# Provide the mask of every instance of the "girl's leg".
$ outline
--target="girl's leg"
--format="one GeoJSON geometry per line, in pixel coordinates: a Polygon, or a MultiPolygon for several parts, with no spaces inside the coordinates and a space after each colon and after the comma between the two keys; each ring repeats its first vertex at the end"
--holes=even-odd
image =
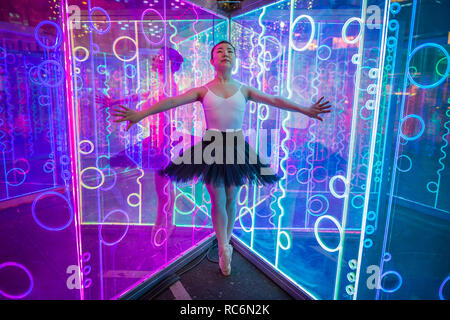
{"type": "Polygon", "coordinates": [[[227,188],[226,189],[226,210],[228,215],[227,234],[227,243],[229,243],[231,238],[232,233],[236,217],[236,199],[239,188],[238,186],[231,186],[227,188]]]}
{"type": "Polygon", "coordinates": [[[207,184],[206,186],[211,198],[211,214],[213,225],[216,235],[218,242],[219,252],[224,252],[228,244],[227,233],[227,228],[228,220],[226,208],[226,193],[224,185],[220,186],[209,185],[207,184]]]}

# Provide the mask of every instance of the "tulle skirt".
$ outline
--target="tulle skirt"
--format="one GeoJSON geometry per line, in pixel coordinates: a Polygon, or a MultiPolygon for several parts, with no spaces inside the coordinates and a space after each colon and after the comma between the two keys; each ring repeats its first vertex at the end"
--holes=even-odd
{"type": "Polygon", "coordinates": [[[207,129],[201,140],[183,151],[166,166],[159,170],[158,173],[163,176],[167,176],[171,179],[177,182],[187,182],[196,178],[206,184],[211,184],[217,186],[240,186],[249,182],[261,185],[268,185],[273,184],[280,180],[281,176],[275,173],[266,159],[257,154],[253,148],[246,141],[242,130],[232,131],[220,131],[212,129],[207,129]]]}

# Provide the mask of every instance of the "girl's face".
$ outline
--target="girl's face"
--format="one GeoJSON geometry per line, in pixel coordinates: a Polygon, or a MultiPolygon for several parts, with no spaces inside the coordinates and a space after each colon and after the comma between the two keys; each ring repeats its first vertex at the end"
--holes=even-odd
{"type": "Polygon", "coordinates": [[[211,64],[217,69],[225,69],[229,68],[231,69],[235,66],[236,60],[235,54],[234,50],[232,46],[226,43],[222,43],[214,48],[213,54],[213,58],[211,60],[211,64]]]}

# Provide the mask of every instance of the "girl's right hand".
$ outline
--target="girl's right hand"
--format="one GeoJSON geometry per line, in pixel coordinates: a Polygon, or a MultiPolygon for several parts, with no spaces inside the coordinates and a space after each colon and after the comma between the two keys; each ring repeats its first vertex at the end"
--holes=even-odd
{"type": "Polygon", "coordinates": [[[131,127],[131,126],[135,124],[144,118],[141,112],[127,108],[127,107],[120,105],[119,104],[118,108],[112,110],[115,112],[110,114],[113,116],[117,117],[121,117],[123,118],[114,120],[114,122],[118,122],[129,121],[129,123],[126,129],[127,132],[131,127]]]}

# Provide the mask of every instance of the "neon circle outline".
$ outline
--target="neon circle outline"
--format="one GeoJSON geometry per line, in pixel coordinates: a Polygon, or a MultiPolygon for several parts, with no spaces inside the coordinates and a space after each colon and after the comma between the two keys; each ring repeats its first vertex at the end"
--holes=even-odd
{"type": "Polygon", "coordinates": [[[39,45],[46,49],[55,49],[61,45],[62,39],[62,31],[59,25],[51,21],[46,20],[39,23],[36,27],[34,32],[36,41],[37,41],[39,45]],[[57,34],[56,39],[54,44],[50,46],[45,45],[39,38],[38,34],[38,30],[45,24],[49,24],[53,26],[57,29],[57,34]]]}
{"type": "Polygon", "coordinates": [[[343,232],[342,227],[338,221],[333,217],[329,215],[321,215],[315,222],[314,227],[314,231],[315,237],[320,246],[326,251],[329,252],[333,252],[338,251],[341,247],[342,249],[342,244],[343,232]],[[336,248],[332,249],[327,247],[322,241],[319,235],[318,230],[318,226],[321,220],[326,219],[324,218],[328,219],[334,223],[338,229],[340,237],[338,246],[336,248]]]}
{"type": "Polygon", "coordinates": [[[84,169],[79,173],[81,185],[87,189],[93,190],[98,188],[102,186],[104,182],[105,178],[103,172],[99,169],[96,167],[88,167],[84,169]],[[96,170],[101,174],[102,179],[99,185],[94,187],[89,186],[85,184],[83,180],[81,178],[84,172],[89,169],[96,170]]]}
{"type": "Polygon", "coordinates": [[[26,179],[27,174],[26,173],[22,168],[14,167],[7,171],[6,176],[6,183],[11,186],[20,186],[26,179]],[[20,183],[16,184],[13,184],[8,181],[8,176],[12,170],[22,171],[23,173],[23,179],[20,183]]]}
{"type": "Polygon", "coordinates": [[[138,207],[141,203],[141,198],[139,194],[137,193],[132,193],[128,195],[127,200],[128,205],[130,205],[132,207],[138,207]],[[139,199],[137,203],[131,203],[130,198],[131,196],[135,196],[139,199]]]}
{"type": "Polygon", "coordinates": [[[300,51],[298,52],[304,51],[310,46],[314,38],[315,32],[315,23],[312,17],[308,15],[300,15],[295,19],[290,28],[290,32],[289,40],[291,47],[296,51],[300,51]],[[305,45],[301,48],[298,48],[294,43],[292,37],[294,28],[300,19],[302,19],[305,18],[310,22],[311,28],[311,34],[309,39],[305,45]]]}
{"type": "Polygon", "coordinates": [[[124,62],[128,62],[132,61],[137,58],[138,48],[138,46],[135,40],[130,37],[126,36],[122,36],[115,39],[112,46],[113,50],[113,52],[116,58],[124,62]],[[122,40],[123,39],[127,39],[131,41],[135,45],[136,49],[136,50],[133,56],[129,59],[124,59],[119,56],[116,51],[116,45],[118,41],[122,40]]]}
{"type": "Polygon", "coordinates": [[[104,34],[108,32],[110,30],[111,26],[111,20],[109,14],[103,8],[99,7],[94,7],[89,10],[89,16],[90,24],[91,28],[95,30],[96,32],[100,34],[104,34]],[[101,31],[94,26],[92,22],[92,12],[94,12],[95,11],[101,11],[108,19],[108,27],[103,31],[101,31]]]}
{"type": "Polygon", "coordinates": [[[428,89],[433,88],[443,83],[447,78],[449,74],[450,70],[450,58],[449,54],[445,48],[435,43],[425,43],[421,45],[420,45],[413,50],[408,56],[406,65],[407,75],[411,83],[420,88],[424,89],[428,89]],[[444,75],[436,82],[431,84],[425,85],[420,84],[416,82],[410,74],[409,69],[410,64],[411,60],[415,53],[421,49],[427,47],[432,47],[437,48],[443,52],[447,59],[447,68],[444,75]]]}
{"type": "Polygon", "coordinates": [[[352,17],[348,19],[344,24],[341,31],[341,35],[344,42],[348,44],[354,44],[358,42],[360,38],[362,33],[363,23],[361,18],[357,17],[352,17]],[[348,40],[346,33],[348,27],[351,22],[356,21],[359,23],[360,27],[360,29],[358,35],[352,40],[348,40]]]}
{"type": "Polygon", "coordinates": [[[347,194],[348,188],[348,184],[347,180],[344,176],[340,175],[336,175],[331,178],[329,182],[329,188],[332,195],[337,198],[345,198],[347,194]],[[334,189],[334,181],[336,180],[339,179],[344,183],[345,189],[343,194],[341,195],[337,194],[335,190],[334,189]]]}
{"type": "Polygon", "coordinates": [[[74,53],[72,53],[74,60],[78,62],[82,62],[86,61],[89,57],[90,54],[88,49],[84,47],[80,46],[76,46],[78,47],[74,47],[72,51],[74,53]],[[76,55],[76,51],[80,49],[82,49],[85,53],[85,55],[83,59],[79,59],[76,55]]]}
{"type": "Polygon", "coordinates": [[[387,293],[391,293],[397,291],[401,286],[403,281],[401,276],[398,272],[394,271],[389,271],[382,274],[379,279],[379,286],[382,291],[387,293]],[[398,286],[392,289],[385,289],[382,285],[382,281],[385,276],[389,274],[393,274],[397,276],[398,276],[399,282],[398,286]]]}
{"type": "MultiPolygon", "coordinates": [[[[141,16],[141,26],[142,32],[145,38],[153,45],[159,45],[166,37],[166,21],[163,17],[157,10],[150,8],[149,8],[145,10],[144,11],[141,16]],[[145,15],[148,11],[152,11],[156,13],[161,19],[163,25],[164,31],[164,35],[161,39],[161,40],[157,42],[153,42],[153,41],[149,39],[145,33],[144,26],[143,21],[144,23],[144,17],[145,15]]],[[[145,20],[145,21],[149,21],[147,20],[145,20]]]]}
{"type": "Polygon", "coordinates": [[[59,231],[63,230],[69,226],[72,223],[74,215],[72,206],[68,199],[63,195],[59,193],[52,191],[48,191],[37,196],[33,201],[31,211],[32,211],[32,215],[36,223],[41,227],[49,231],[59,231]],[[37,218],[35,210],[36,204],[40,198],[48,194],[53,195],[55,195],[61,198],[67,202],[69,209],[70,217],[67,223],[61,227],[49,227],[45,225],[37,218]]]}
{"type": "Polygon", "coordinates": [[[88,140],[84,140],[80,141],[78,145],[78,149],[79,153],[84,154],[82,155],[86,155],[92,153],[94,150],[94,143],[93,145],[92,141],[88,140]],[[87,143],[91,146],[91,150],[87,152],[86,150],[86,152],[81,150],[81,144],[83,143],[87,143]]]}
{"type": "Polygon", "coordinates": [[[112,246],[118,243],[123,240],[127,233],[129,228],[129,217],[127,213],[123,210],[119,209],[115,209],[111,211],[103,218],[102,223],[100,226],[99,235],[100,240],[104,245],[108,246],[112,246]],[[106,242],[103,237],[102,234],[102,229],[106,219],[115,212],[119,212],[125,215],[127,219],[125,232],[124,233],[117,241],[113,242],[106,242]]]}
{"type": "Polygon", "coordinates": [[[27,296],[32,290],[34,286],[34,282],[33,277],[30,271],[24,266],[23,265],[16,262],[6,262],[1,264],[0,265],[0,269],[10,266],[13,266],[23,270],[27,275],[30,281],[30,284],[28,289],[23,293],[19,295],[10,295],[1,290],[0,289],[0,294],[9,299],[21,299],[27,296]]]}
{"type": "Polygon", "coordinates": [[[401,137],[406,140],[409,141],[417,140],[424,132],[425,128],[425,123],[423,119],[419,116],[415,114],[409,114],[401,119],[399,127],[401,127],[400,128],[399,132],[401,137]],[[420,132],[415,136],[411,137],[409,137],[403,134],[402,128],[405,121],[409,119],[409,118],[413,118],[418,119],[421,123],[422,124],[420,132]]]}
{"type": "Polygon", "coordinates": [[[318,47],[317,51],[317,55],[318,59],[323,61],[327,60],[331,57],[332,51],[332,50],[329,46],[325,45],[320,45],[322,46],[318,47]],[[328,48],[329,52],[328,56],[327,56],[324,58],[322,58],[319,54],[319,52],[322,47],[324,47],[328,48]]]}
{"type": "Polygon", "coordinates": [[[327,198],[324,195],[320,194],[316,194],[309,198],[307,202],[307,212],[312,215],[318,217],[328,212],[329,206],[329,202],[327,198]],[[320,209],[316,211],[311,210],[310,206],[313,201],[317,201],[316,198],[320,198],[324,199],[326,204],[326,208],[323,210],[324,206],[322,203],[323,202],[320,202],[322,205],[320,209]],[[320,213],[316,213],[320,211],[324,211],[320,213]]]}

